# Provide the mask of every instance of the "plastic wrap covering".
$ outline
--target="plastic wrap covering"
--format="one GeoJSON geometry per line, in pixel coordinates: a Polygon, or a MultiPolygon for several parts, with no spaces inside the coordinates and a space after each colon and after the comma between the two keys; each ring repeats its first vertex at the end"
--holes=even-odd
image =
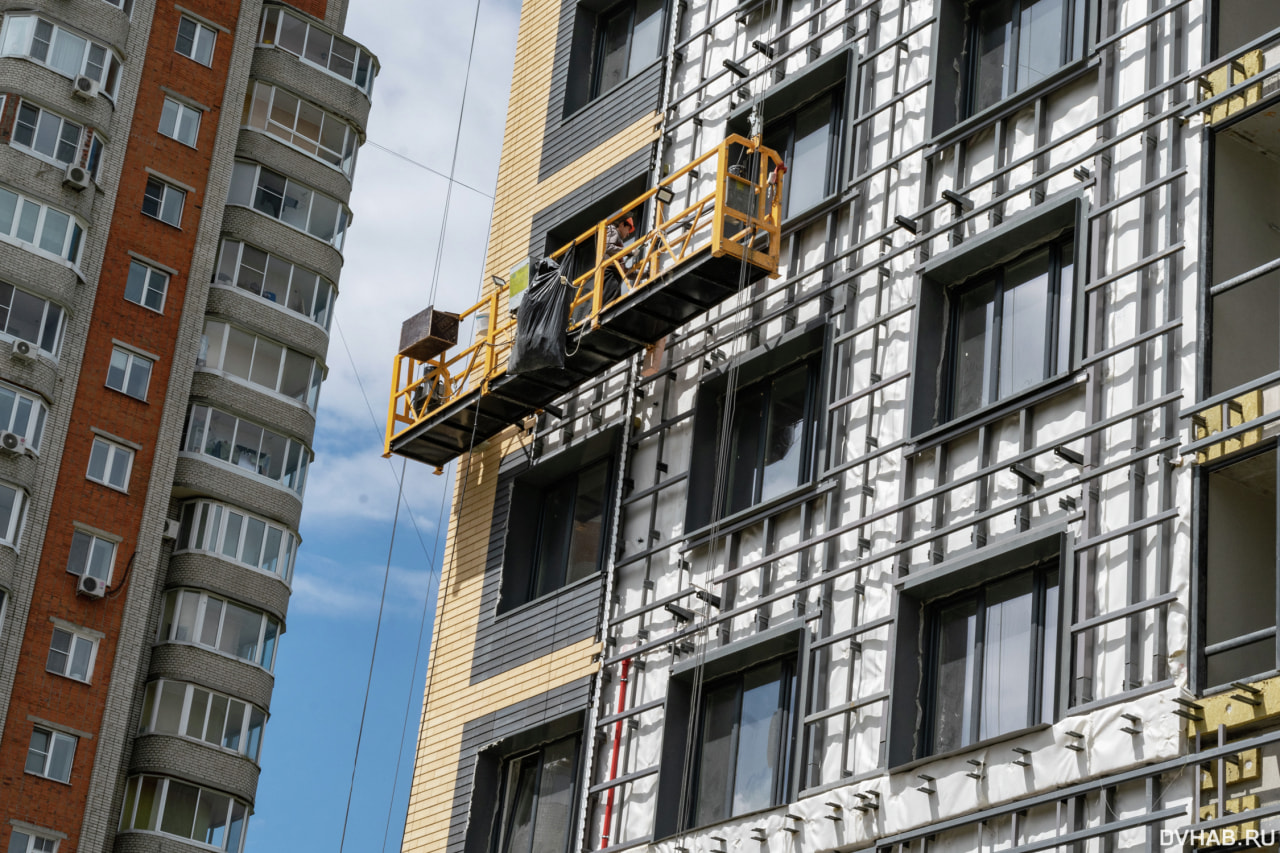
{"type": "Polygon", "coordinates": [[[561,274],[559,265],[548,257],[539,262],[535,275],[518,313],[515,338],[508,361],[507,372],[511,374],[526,373],[547,368],[564,369],[568,317],[573,291],[561,274]]]}

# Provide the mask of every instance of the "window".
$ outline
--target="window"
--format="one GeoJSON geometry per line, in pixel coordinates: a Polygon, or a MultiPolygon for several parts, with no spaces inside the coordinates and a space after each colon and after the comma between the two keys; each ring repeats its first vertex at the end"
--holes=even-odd
{"type": "Polygon", "coordinates": [[[183,450],[216,459],[281,484],[301,496],[304,490],[310,451],[301,443],[248,421],[210,407],[196,405],[191,408],[183,450]]]}
{"type": "Polygon", "coordinates": [[[195,644],[258,665],[269,671],[273,669],[276,644],[280,631],[279,623],[267,615],[226,600],[192,590],[173,590],[166,594],[158,641],[195,644]]]}
{"type": "Polygon", "coordinates": [[[26,249],[67,261],[74,265],[78,263],[84,230],[83,225],[73,215],[0,187],[0,239],[16,243],[26,249]]]}
{"type": "Polygon", "coordinates": [[[1018,393],[1062,372],[1069,365],[1070,298],[1062,299],[1064,291],[1069,294],[1073,277],[1074,243],[1068,237],[1032,251],[953,291],[951,296],[952,314],[948,375],[951,384],[950,417],[958,417],[1018,393]]]}
{"type": "Polygon", "coordinates": [[[625,0],[599,16],[597,29],[592,88],[593,98],[611,89],[655,60],[660,55],[664,0],[625,0]]]}
{"type": "Polygon", "coordinates": [[[87,475],[88,479],[111,487],[121,491],[127,491],[133,456],[132,450],[101,438],[94,437],[87,475]]]}
{"type": "Polygon", "coordinates": [[[215,30],[190,18],[184,16],[180,19],[175,47],[177,53],[207,66],[211,65],[214,48],[217,34],[215,30]]]}
{"type": "Polygon", "coordinates": [[[329,330],[336,289],[329,281],[312,271],[250,245],[232,240],[223,240],[214,284],[238,287],[308,318],[329,330]]]}
{"type": "Polygon", "coordinates": [[[25,516],[25,504],[27,496],[23,490],[0,483],[0,542],[16,549],[18,544],[25,516]]]}
{"type": "Polygon", "coordinates": [[[58,841],[53,838],[44,837],[25,830],[14,829],[11,835],[9,847],[9,853],[56,853],[58,846],[58,841]]]}
{"type": "Polygon", "coordinates": [[[34,727],[25,765],[25,772],[65,783],[69,782],[72,765],[78,738],[67,734],[34,727]]]}
{"type": "Polygon", "coordinates": [[[225,322],[209,320],[205,325],[198,365],[210,370],[216,370],[302,403],[314,412],[323,376],[323,368],[315,359],[297,351],[242,330],[225,322]]]}
{"type": "Polygon", "coordinates": [[[969,60],[965,95],[968,115],[974,115],[1050,75],[1059,68],[1081,57],[1084,49],[1085,12],[1082,0],[989,0],[989,2],[971,4],[968,10],[969,21],[966,36],[969,60]]]}
{"type": "Polygon", "coordinates": [[[139,733],[165,734],[189,738],[245,756],[254,761],[258,761],[266,715],[264,711],[251,704],[189,684],[159,679],[147,685],[139,733]]]}
{"type": "Polygon", "coordinates": [[[242,122],[246,126],[265,131],[286,143],[329,165],[339,169],[349,177],[353,174],[358,138],[356,131],[344,121],[310,102],[273,85],[261,82],[254,82],[247,98],[242,122]]]}
{"type": "Polygon", "coordinates": [[[131,262],[124,295],[127,300],[144,306],[157,312],[162,312],[169,278],[167,273],[135,260],[131,262]]]}
{"type": "Polygon", "coordinates": [[[1276,518],[1277,453],[1275,446],[1242,459],[1233,455],[1231,464],[1213,467],[1202,477],[1201,486],[1207,514],[1202,533],[1201,582],[1205,623],[1203,640],[1202,687],[1209,688],[1272,673],[1278,666],[1276,632],[1277,523],[1276,518]]]}
{"type": "Polygon", "coordinates": [[[12,145],[40,159],[64,167],[74,162],[85,162],[91,176],[95,178],[103,146],[97,134],[62,116],[24,100],[20,103],[13,128],[12,145]]]}
{"type": "Polygon", "coordinates": [[[54,627],[46,667],[49,672],[78,681],[89,682],[96,656],[97,643],[95,639],[72,630],[54,627]]]}
{"type": "Polygon", "coordinates": [[[692,531],[718,518],[738,513],[783,495],[812,479],[816,454],[823,328],[797,335],[768,354],[749,360],[736,372],[737,388],[729,391],[725,373],[707,382],[699,392],[690,469],[691,482],[686,527],[692,531]],[[723,462],[720,437],[725,417],[730,417],[728,446],[723,462]]]}
{"type": "Polygon", "coordinates": [[[249,809],[245,803],[228,795],[172,779],[153,776],[138,776],[127,781],[120,825],[120,831],[132,830],[158,833],[192,841],[220,850],[236,853],[244,849],[249,809]]]}
{"type": "Polygon", "coordinates": [[[911,429],[913,436],[1005,402],[1004,412],[1016,397],[1069,373],[1077,346],[1073,307],[1077,298],[1076,254],[1081,250],[1072,237],[1084,211],[1081,196],[1069,192],[1006,221],[1004,225],[973,238],[927,264],[922,282],[913,374],[911,429]],[[1010,259],[993,267],[993,258],[1010,259]]]}
{"type": "MultiPolygon", "coordinates": [[[[0,281],[0,333],[15,339],[27,341],[52,356],[56,356],[60,350],[63,310],[56,304],[0,281]]],[[[0,190],[0,203],[3,203],[3,190],[0,190]]]]}
{"type": "Polygon", "coordinates": [[[789,718],[794,701],[793,660],[779,659],[732,674],[704,685],[698,717],[696,780],[692,789],[692,826],[702,826],[782,803],[786,786],[789,718]]]}
{"type": "Polygon", "coordinates": [[[802,658],[803,628],[795,621],[757,633],[750,641],[711,648],[701,658],[677,664],[669,679],[664,713],[663,752],[656,799],[655,839],[785,803],[795,794],[793,767],[798,728],[797,672],[802,658]]]}
{"type": "Polygon", "coordinates": [[[113,349],[106,380],[106,386],[141,400],[146,399],[153,363],[150,359],[129,351],[117,347],[113,349]]]}
{"type": "Polygon", "coordinates": [[[841,157],[843,87],[837,87],[768,127],[765,136],[768,145],[778,151],[787,167],[783,188],[783,218],[808,211],[836,191],[841,157]]]}
{"type": "Polygon", "coordinates": [[[39,452],[43,430],[47,414],[47,408],[41,398],[0,383],[0,431],[7,431],[19,436],[21,444],[25,449],[35,453],[39,452]]]}
{"type": "Polygon", "coordinates": [[[286,528],[248,514],[234,507],[206,501],[186,503],[182,512],[176,550],[208,553],[276,576],[288,583],[291,579],[298,538],[286,528]]]}
{"type": "Polygon", "coordinates": [[[371,95],[374,79],[378,69],[372,55],[352,42],[279,8],[264,9],[259,44],[270,45],[286,50],[305,61],[352,84],[367,95],[371,95]]]}
{"type": "Polygon", "coordinates": [[[926,614],[926,628],[932,662],[926,689],[929,754],[943,753],[1054,719],[1058,578],[1057,563],[987,584],[978,590],[930,604],[926,614]]]}
{"type": "Polygon", "coordinates": [[[143,213],[176,227],[180,226],[186,192],[153,177],[147,180],[142,209],[143,213]]]}
{"type": "Polygon", "coordinates": [[[196,146],[201,116],[201,111],[166,96],[163,104],[159,132],[192,147],[196,146]]]}
{"type": "Polygon", "coordinates": [[[63,27],[31,15],[7,15],[4,19],[0,43],[0,54],[10,56],[23,56],[42,64],[69,78],[85,75],[99,84],[104,94],[114,98],[120,74],[121,61],[111,49],[71,32],[63,27]]]}
{"type": "Polygon", "coordinates": [[[80,576],[89,576],[98,579],[105,586],[109,585],[115,557],[116,542],[82,530],[76,530],[73,535],[69,557],[67,571],[80,576]]]}
{"type": "Polygon", "coordinates": [[[232,177],[228,203],[247,206],[263,214],[283,222],[331,245],[341,252],[349,219],[347,208],[339,201],[263,167],[237,160],[232,177]]]}
{"type": "Polygon", "coordinates": [[[555,853],[568,850],[573,822],[574,794],[578,772],[579,737],[575,735],[551,743],[529,752],[507,758],[501,769],[502,791],[500,797],[501,809],[494,849],[498,853],[555,853]]]}
{"type": "Polygon", "coordinates": [[[1055,722],[1059,702],[1060,590],[1071,578],[1062,578],[1072,564],[1069,538],[1063,526],[1002,537],[938,566],[925,565],[905,576],[893,639],[899,648],[921,649],[908,663],[901,655],[892,678],[888,750],[890,766],[958,750],[1034,726],[1055,722]]]}

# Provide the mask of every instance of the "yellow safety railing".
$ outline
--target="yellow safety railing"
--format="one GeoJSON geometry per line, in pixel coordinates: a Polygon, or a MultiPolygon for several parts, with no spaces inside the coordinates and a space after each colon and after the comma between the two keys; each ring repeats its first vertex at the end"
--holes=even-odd
{"type": "MultiPolygon", "coordinates": [[[[571,281],[576,290],[570,309],[570,334],[586,333],[598,326],[601,312],[620,305],[691,260],[702,256],[738,258],[777,276],[780,241],[781,192],[784,169],[778,154],[755,140],[732,134],[716,147],[680,169],[620,210],[551,254],[559,262],[574,253],[574,265],[581,268],[577,252],[588,251],[594,263],[571,281]],[[606,254],[606,229],[632,215],[643,228],[638,212],[653,202],[653,228],[637,236],[616,253],[606,254]],[[611,271],[621,283],[620,295],[605,302],[605,283],[611,271]],[[694,200],[672,211],[674,200],[682,194],[694,200]]],[[[390,455],[393,439],[448,406],[460,396],[478,388],[485,394],[491,382],[504,373],[517,325],[496,290],[462,313],[459,319],[477,318],[473,344],[455,346],[424,362],[402,355],[395,356],[384,455],[390,455]]]]}

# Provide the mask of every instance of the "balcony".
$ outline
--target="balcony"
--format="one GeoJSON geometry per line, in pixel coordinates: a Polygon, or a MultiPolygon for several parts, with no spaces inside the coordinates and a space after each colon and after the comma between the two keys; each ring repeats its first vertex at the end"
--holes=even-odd
{"type": "Polygon", "coordinates": [[[423,361],[402,354],[395,357],[385,450],[438,467],[525,418],[765,276],[778,275],[781,166],[779,155],[756,141],[733,135],[555,252],[552,259],[579,259],[563,272],[574,276],[565,369],[512,374],[506,370],[517,322],[507,311],[505,294],[496,289],[459,316],[476,324],[473,343],[455,345],[423,361]],[[641,229],[651,208],[653,225],[613,255],[606,254],[606,228],[631,215],[641,229]],[[622,278],[622,294],[606,302],[604,282],[610,272],[622,278]]]}

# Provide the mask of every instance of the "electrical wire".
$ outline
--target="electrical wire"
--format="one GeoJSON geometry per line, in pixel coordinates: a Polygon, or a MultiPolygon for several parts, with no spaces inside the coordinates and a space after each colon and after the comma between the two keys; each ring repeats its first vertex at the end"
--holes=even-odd
{"type": "Polygon", "coordinates": [[[425,170],[450,182],[467,189],[492,201],[494,196],[478,188],[457,179],[408,156],[371,140],[366,140],[364,144],[378,149],[425,170]]]}

